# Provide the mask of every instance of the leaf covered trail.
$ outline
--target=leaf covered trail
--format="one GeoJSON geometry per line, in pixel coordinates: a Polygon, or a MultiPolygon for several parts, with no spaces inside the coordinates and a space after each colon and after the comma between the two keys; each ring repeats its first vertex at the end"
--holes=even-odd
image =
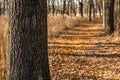
{"type": "MultiPolygon", "coordinates": [[[[114,43],[108,40],[106,40],[106,37],[102,34],[104,34],[104,30],[101,23],[95,23],[83,22],[74,27],[66,28],[61,32],[57,34],[51,35],[49,35],[48,44],[49,52],[49,56],[50,68],[52,80],[120,80],[120,51],[119,46],[120,48],[120,43],[114,43]]],[[[59,30],[59,27],[58,28],[59,30]]]]}

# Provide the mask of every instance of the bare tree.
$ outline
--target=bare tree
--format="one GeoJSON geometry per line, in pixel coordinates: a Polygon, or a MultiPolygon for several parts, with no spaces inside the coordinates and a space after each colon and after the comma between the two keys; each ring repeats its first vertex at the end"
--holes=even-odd
{"type": "Polygon", "coordinates": [[[55,0],[52,0],[52,13],[54,16],[55,10],[55,0]]]}
{"type": "Polygon", "coordinates": [[[1,8],[2,2],[0,0],[0,16],[2,13],[2,6],[1,8]]]}
{"type": "Polygon", "coordinates": [[[91,19],[92,9],[92,0],[89,0],[89,20],[91,23],[91,19]]]}
{"type": "Polygon", "coordinates": [[[66,10],[66,0],[64,0],[63,3],[63,16],[65,14],[66,10]]]}
{"type": "Polygon", "coordinates": [[[79,1],[79,11],[82,17],[83,17],[83,0],[79,1]]]}
{"type": "Polygon", "coordinates": [[[117,0],[117,27],[118,33],[118,37],[120,37],[120,0],[117,0]]]}
{"type": "Polygon", "coordinates": [[[105,5],[104,8],[105,8],[104,11],[105,9],[104,16],[103,14],[105,21],[104,19],[105,23],[104,21],[105,26],[104,24],[105,28],[105,34],[107,35],[111,35],[114,31],[114,6],[115,0],[105,0],[104,5],[105,5]]]}

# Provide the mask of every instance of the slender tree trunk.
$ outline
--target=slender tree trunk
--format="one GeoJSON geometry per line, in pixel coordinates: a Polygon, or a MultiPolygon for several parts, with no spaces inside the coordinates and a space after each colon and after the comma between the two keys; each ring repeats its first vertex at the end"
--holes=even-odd
{"type": "Polygon", "coordinates": [[[91,23],[91,14],[92,10],[91,12],[92,8],[92,2],[93,1],[89,0],[89,20],[91,23]]]}
{"type": "Polygon", "coordinates": [[[92,2],[93,14],[94,19],[96,15],[96,10],[94,2],[92,2]]]}
{"type": "Polygon", "coordinates": [[[82,18],[83,16],[83,0],[80,2],[79,0],[79,11],[81,15],[82,18]]]}
{"type": "Polygon", "coordinates": [[[102,19],[102,9],[104,5],[103,6],[103,1],[105,0],[100,0],[97,2],[98,6],[99,14],[102,19]]]}
{"type": "Polygon", "coordinates": [[[105,20],[106,16],[106,11],[105,4],[105,0],[103,0],[103,28],[105,28],[106,22],[106,18],[105,20]]]}
{"type": "Polygon", "coordinates": [[[100,17],[102,17],[101,13],[102,11],[101,10],[101,6],[98,6],[99,13],[100,17]]]}
{"type": "Polygon", "coordinates": [[[5,10],[6,4],[6,0],[4,0],[3,3],[3,14],[5,14],[6,8],[5,10]]]}
{"type": "Polygon", "coordinates": [[[70,1],[68,1],[68,7],[67,5],[68,9],[67,13],[69,16],[70,12],[70,1]]]}
{"type": "Polygon", "coordinates": [[[97,9],[98,3],[97,5],[97,0],[94,0],[94,2],[95,12],[96,16],[98,12],[97,9]]]}
{"type": "Polygon", "coordinates": [[[45,0],[11,0],[10,9],[10,13],[9,17],[10,21],[9,32],[9,57],[8,69],[7,80],[50,80],[49,66],[48,61],[47,35],[47,1],[45,0]]]}
{"type": "Polygon", "coordinates": [[[66,0],[64,0],[63,3],[63,16],[65,14],[66,8],[66,0]]]}
{"type": "Polygon", "coordinates": [[[70,0],[70,5],[71,3],[70,8],[70,14],[73,14],[73,5],[72,0],[70,0]]]}
{"type": "Polygon", "coordinates": [[[117,22],[118,32],[118,36],[120,40],[120,0],[116,0],[118,1],[118,5],[117,3],[118,7],[117,16],[117,22]]]}
{"type": "Polygon", "coordinates": [[[48,0],[48,6],[47,4],[48,8],[47,7],[48,11],[47,11],[49,15],[51,11],[50,10],[50,0],[48,0]]]}
{"type": "Polygon", "coordinates": [[[58,11],[58,14],[60,14],[60,6],[59,8],[60,4],[59,6],[59,0],[57,0],[57,4],[58,8],[57,7],[58,11]]]}
{"type": "Polygon", "coordinates": [[[0,16],[2,12],[1,6],[1,2],[0,4],[0,16]]]}
{"type": "Polygon", "coordinates": [[[72,0],[72,8],[71,6],[73,14],[76,16],[76,8],[74,0],[72,0]]]}
{"type": "Polygon", "coordinates": [[[52,0],[52,12],[53,16],[55,12],[55,7],[54,2],[55,4],[54,0],[52,0]]]}

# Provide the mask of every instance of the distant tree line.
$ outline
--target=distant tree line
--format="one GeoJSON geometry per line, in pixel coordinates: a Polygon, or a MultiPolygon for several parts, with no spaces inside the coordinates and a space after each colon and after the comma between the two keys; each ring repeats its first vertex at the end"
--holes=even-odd
{"type": "Polygon", "coordinates": [[[8,8],[8,0],[0,0],[0,15],[4,14],[2,15],[4,15],[8,8]]]}
{"type": "Polygon", "coordinates": [[[89,17],[90,22],[91,20],[92,15],[91,17],[92,14],[93,16],[94,18],[99,12],[99,14],[102,18],[102,0],[48,0],[48,14],[54,14],[52,15],[57,14],[62,14],[73,15],[80,14],[83,18],[84,14],[87,14],[89,17]]]}
{"type": "Polygon", "coordinates": [[[119,21],[120,14],[119,16],[120,11],[119,10],[120,4],[120,0],[49,0],[47,1],[48,5],[48,14],[52,14],[54,15],[58,14],[65,15],[63,14],[71,15],[75,15],[76,17],[76,14],[80,14],[83,18],[85,14],[86,15],[87,15],[90,22],[92,21],[92,18],[95,18],[98,14],[103,20],[103,25],[105,29],[105,33],[106,35],[110,35],[114,33],[116,30],[120,32],[119,27],[118,28],[120,21],[119,23],[120,19],[119,21]],[[113,24],[117,24],[117,28],[115,25],[113,24]],[[117,23],[114,22],[116,21],[117,23]]]}

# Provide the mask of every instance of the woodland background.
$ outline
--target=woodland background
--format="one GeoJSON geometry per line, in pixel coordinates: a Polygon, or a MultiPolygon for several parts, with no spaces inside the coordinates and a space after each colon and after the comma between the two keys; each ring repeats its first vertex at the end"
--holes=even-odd
{"type": "MultiPolygon", "coordinates": [[[[119,80],[120,78],[120,58],[119,60],[120,54],[119,56],[120,50],[119,48],[120,46],[120,0],[47,0],[47,14],[48,38],[48,43],[49,63],[51,76],[52,80],[86,80],[90,79],[95,80],[119,80]]],[[[9,14],[9,5],[10,1],[8,0],[0,0],[0,80],[5,80],[6,76],[5,77],[7,64],[8,54],[8,36],[9,14]]]]}

